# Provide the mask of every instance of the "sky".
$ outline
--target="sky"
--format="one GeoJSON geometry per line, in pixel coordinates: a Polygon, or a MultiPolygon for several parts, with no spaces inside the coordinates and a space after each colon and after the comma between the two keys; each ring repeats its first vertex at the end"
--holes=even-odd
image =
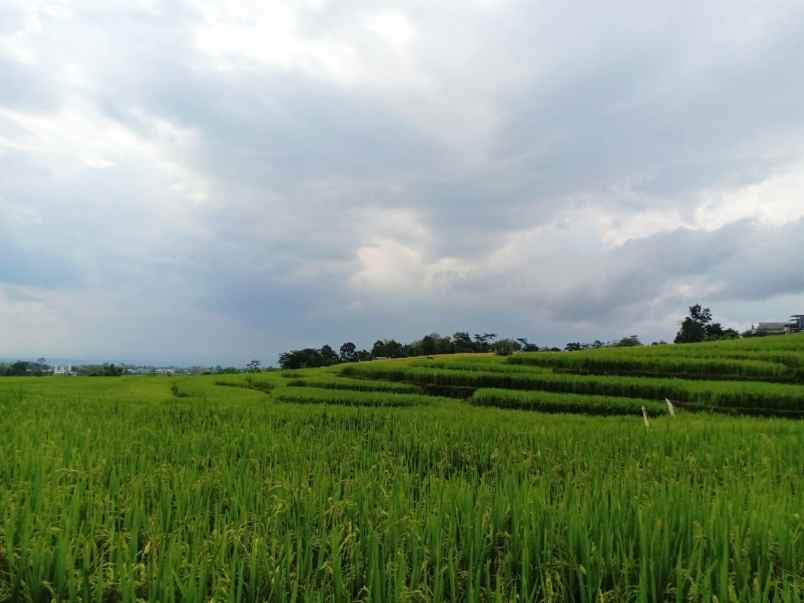
{"type": "Polygon", "coordinates": [[[376,338],[416,339],[427,333],[492,332],[550,346],[638,334],[644,342],[672,339],[689,305],[702,302],[723,324],[741,329],[804,311],[804,4],[800,2],[518,2],[505,0],[403,1],[5,0],[0,5],[0,357],[53,357],[182,364],[244,363],[253,358],[272,365],[285,349],[353,341],[368,348],[376,338]]]}

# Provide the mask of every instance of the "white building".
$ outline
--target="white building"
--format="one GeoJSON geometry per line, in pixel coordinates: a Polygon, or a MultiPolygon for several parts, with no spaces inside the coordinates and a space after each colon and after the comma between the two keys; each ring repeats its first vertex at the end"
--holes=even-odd
{"type": "Polygon", "coordinates": [[[761,336],[766,335],[781,335],[798,332],[800,331],[800,323],[797,316],[787,322],[761,322],[756,326],[752,328],[752,334],[761,336]]]}
{"type": "Polygon", "coordinates": [[[72,365],[57,365],[53,367],[53,374],[55,375],[70,376],[75,375],[72,365]]]}

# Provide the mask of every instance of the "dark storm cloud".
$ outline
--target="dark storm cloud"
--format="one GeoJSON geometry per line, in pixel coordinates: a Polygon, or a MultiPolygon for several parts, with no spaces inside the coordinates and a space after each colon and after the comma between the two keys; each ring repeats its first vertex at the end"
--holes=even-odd
{"type": "MultiPolygon", "coordinates": [[[[611,337],[639,328],[664,337],[687,302],[704,296],[726,307],[804,293],[796,252],[804,242],[804,227],[795,208],[796,182],[774,193],[771,223],[757,219],[763,202],[741,193],[804,164],[804,81],[804,17],[799,7],[730,3],[655,5],[628,1],[606,4],[365,2],[235,3],[228,7],[189,1],[127,6],[18,4],[0,17],[0,283],[25,287],[57,321],[75,304],[103,308],[139,334],[130,343],[141,356],[158,339],[162,353],[190,359],[183,334],[236,358],[273,353],[288,345],[383,336],[407,339],[426,331],[486,328],[532,335],[547,344],[570,332],[573,338],[611,337]]],[[[82,354],[107,348],[101,336],[82,340],[82,354]]],[[[7,294],[1,304],[25,303],[22,296],[7,294]]]]}
{"type": "Polygon", "coordinates": [[[699,285],[695,294],[716,304],[738,301],[749,302],[771,298],[775,296],[804,294],[804,273],[801,269],[800,249],[804,238],[804,220],[778,227],[759,225],[745,219],[712,232],[682,229],[630,242],[613,252],[598,259],[596,274],[603,277],[588,279],[555,299],[545,302],[557,318],[569,321],[584,320],[591,316],[597,319],[615,318],[619,314],[645,310],[654,303],[683,309],[686,296],[672,291],[680,285],[691,283],[699,285]]]}
{"type": "MultiPolygon", "coordinates": [[[[804,121],[804,81],[789,76],[804,69],[804,20],[799,12],[786,29],[777,31],[752,52],[715,57],[718,23],[712,23],[713,44],[692,44],[685,51],[700,54],[679,65],[676,50],[687,43],[684,29],[669,30],[656,41],[637,40],[648,47],[636,46],[608,52],[604,47],[594,61],[574,72],[565,73],[551,86],[539,80],[512,101],[503,134],[499,138],[501,150],[523,173],[528,165],[541,181],[539,192],[556,195],[599,190],[625,182],[643,194],[642,205],[677,204],[691,192],[728,178],[732,184],[764,178],[771,164],[761,148],[746,152],[745,145],[763,137],[784,140],[793,132],[801,132],[804,121]],[[546,139],[546,149],[535,156],[530,152],[546,139]]],[[[628,45],[628,33],[617,43],[628,45]]]]}
{"type": "Polygon", "coordinates": [[[739,251],[733,255],[725,265],[723,279],[726,285],[718,297],[722,299],[760,300],[775,296],[787,294],[796,294],[804,292],[804,272],[801,251],[804,244],[804,219],[776,228],[757,228],[738,239],[740,243],[739,251]]]}

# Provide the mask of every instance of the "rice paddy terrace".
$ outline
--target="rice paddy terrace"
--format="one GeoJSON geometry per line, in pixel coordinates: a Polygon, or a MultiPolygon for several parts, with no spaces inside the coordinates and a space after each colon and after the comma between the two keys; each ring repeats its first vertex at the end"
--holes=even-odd
{"type": "Polygon", "coordinates": [[[346,364],[322,369],[204,377],[10,378],[0,380],[0,601],[785,601],[804,601],[804,413],[804,336],[791,336],[706,344],[607,349],[581,352],[446,356],[346,364]]]}
{"type": "Polygon", "coordinates": [[[444,356],[401,362],[378,362],[349,365],[340,370],[342,375],[369,380],[379,379],[418,385],[425,392],[438,392],[466,398],[470,404],[545,411],[593,414],[640,414],[643,406],[652,414],[667,413],[666,399],[686,410],[747,415],[804,417],[804,335],[686,345],[668,345],[634,348],[607,348],[589,351],[520,353],[507,357],[484,355],[444,356]]]}

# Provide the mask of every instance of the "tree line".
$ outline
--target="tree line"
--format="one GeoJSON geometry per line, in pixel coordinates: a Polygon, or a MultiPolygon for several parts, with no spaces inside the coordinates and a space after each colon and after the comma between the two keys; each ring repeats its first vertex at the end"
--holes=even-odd
{"type": "MultiPolygon", "coordinates": [[[[477,333],[471,336],[469,332],[457,332],[451,336],[442,336],[436,333],[432,333],[410,343],[404,344],[392,339],[377,339],[370,350],[360,349],[352,342],[344,342],[337,353],[329,344],[319,348],[307,348],[289,351],[280,355],[279,364],[282,369],[315,368],[347,362],[355,362],[389,358],[399,358],[464,353],[495,353],[499,355],[509,355],[517,351],[536,352],[545,351],[560,352],[563,348],[547,346],[543,347],[530,343],[526,337],[498,339],[496,333],[477,333]]],[[[564,347],[564,351],[571,351],[602,347],[637,346],[642,345],[637,335],[632,335],[613,342],[596,341],[590,344],[571,342],[564,347]]]]}
{"type": "MultiPolygon", "coordinates": [[[[352,342],[344,342],[337,351],[329,345],[318,348],[307,348],[289,351],[280,355],[279,364],[282,369],[315,368],[346,362],[355,362],[386,358],[399,358],[442,354],[494,352],[501,355],[507,355],[519,351],[535,352],[540,351],[569,352],[610,347],[638,347],[643,345],[638,335],[632,335],[613,341],[596,340],[590,343],[575,341],[567,343],[563,349],[558,347],[540,347],[529,342],[526,337],[498,339],[495,333],[477,333],[472,336],[467,332],[458,332],[450,336],[443,337],[436,333],[432,333],[405,345],[393,339],[377,339],[370,350],[360,349],[352,342]]],[[[689,314],[683,321],[673,342],[678,343],[690,343],[738,338],[751,334],[747,332],[742,334],[732,328],[726,328],[719,322],[714,322],[711,310],[697,304],[689,307],[689,314]]],[[[655,341],[650,345],[666,345],[666,341],[655,341]]]]}
{"type": "Polygon", "coordinates": [[[524,349],[533,350],[538,348],[528,343],[527,338],[509,339],[499,339],[495,333],[477,333],[471,336],[469,332],[458,332],[451,336],[442,336],[437,333],[432,333],[410,343],[402,343],[394,339],[377,339],[370,350],[359,349],[355,343],[350,341],[342,344],[337,353],[329,344],[319,348],[306,348],[287,352],[280,355],[279,362],[281,368],[286,369],[320,367],[346,362],[353,362],[387,358],[399,358],[440,354],[495,352],[502,354],[510,353],[524,349]]]}

